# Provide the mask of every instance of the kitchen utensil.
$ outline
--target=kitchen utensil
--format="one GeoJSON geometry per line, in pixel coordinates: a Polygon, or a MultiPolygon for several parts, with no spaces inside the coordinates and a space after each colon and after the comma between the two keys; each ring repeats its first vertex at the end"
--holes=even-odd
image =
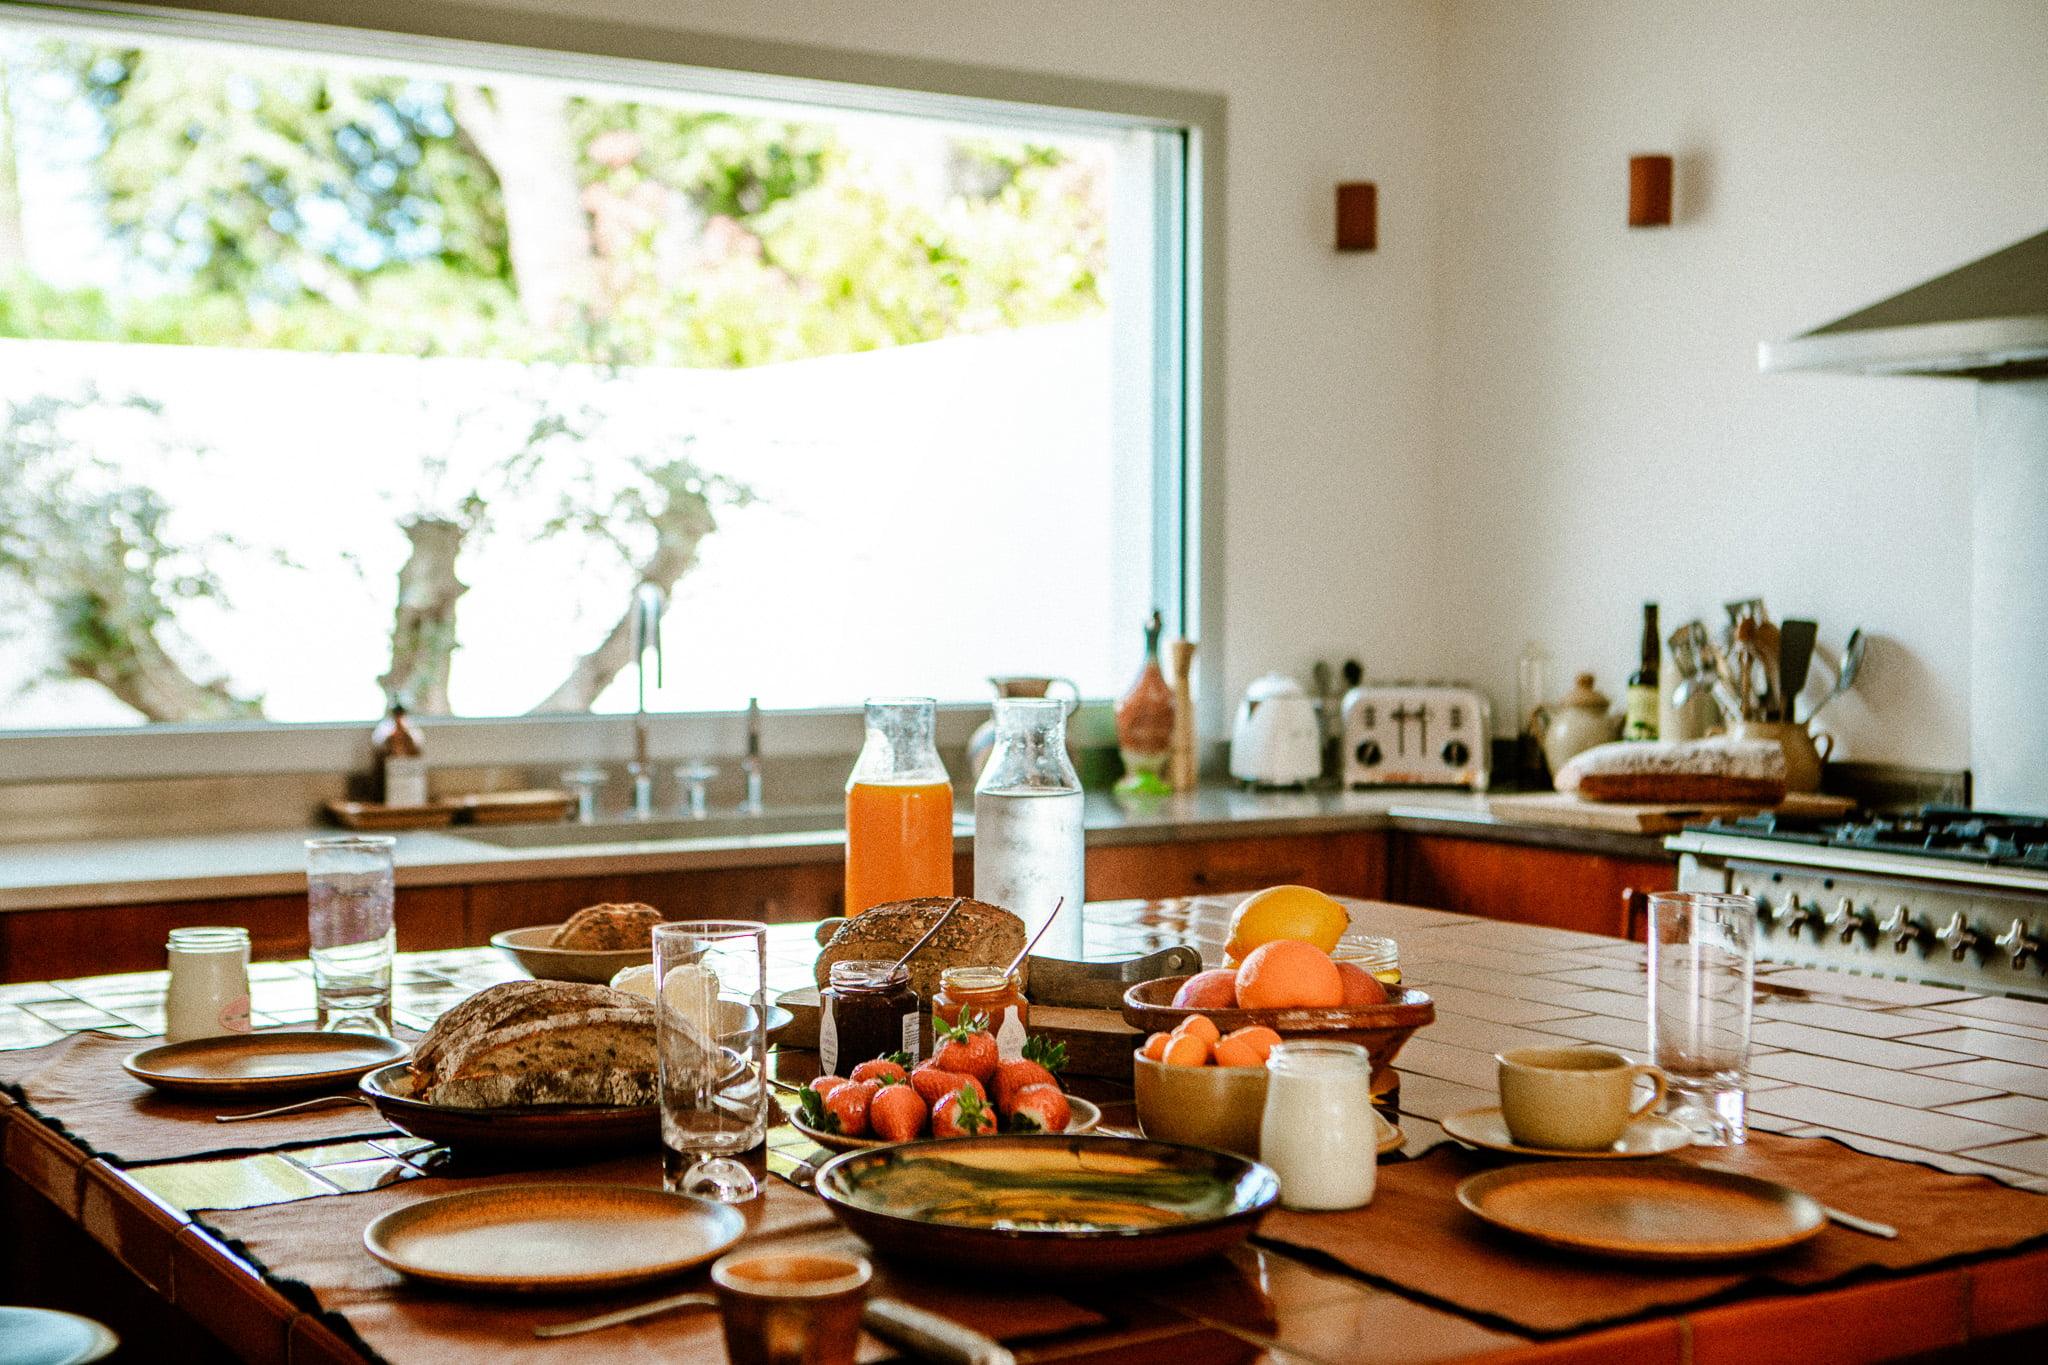
{"type": "Polygon", "coordinates": [[[1487,1107],[1454,1114],[1441,1120],[1444,1130],[1459,1141],[1475,1147],[1514,1155],[1591,1160],[1635,1159],[1679,1150],[1692,1144],[1692,1133],[1683,1125],[1662,1115],[1646,1114],[1633,1119],[1613,1145],[1597,1150],[1566,1150],[1526,1146],[1515,1141],[1500,1107],[1487,1107]]]}
{"type": "Polygon", "coordinates": [[[1125,992],[1132,984],[1167,976],[1185,977],[1202,969],[1199,949],[1186,945],[1178,945],[1115,962],[1080,962],[1057,958],[1034,957],[1027,959],[1030,1000],[1037,1005],[1095,1009],[1119,1009],[1125,992]]]}
{"type": "Polygon", "coordinates": [[[650,964],[653,959],[653,947],[582,950],[551,947],[549,941],[560,925],[541,925],[500,931],[491,936],[489,943],[516,961],[529,975],[537,979],[607,985],[617,973],[627,967],[650,964]]]}
{"type": "Polygon", "coordinates": [[[1267,1009],[1189,1009],[1170,1004],[1186,977],[1166,977],[1133,985],[1124,994],[1121,1011],[1125,1021],[1141,1033],[1170,1032],[1192,1014],[1203,1013],[1225,1034],[1256,1023],[1273,1029],[1285,1038],[1312,1038],[1359,1043],[1369,1049],[1375,1078],[1383,1074],[1410,1035],[1434,1020],[1434,1003],[1426,992],[1403,985],[1387,986],[1389,1000],[1384,1004],[1347,1007],[1267,1009]]]}
{"type": "Polygon", "coordinates": [[[1327,778],[1338,770],[1341,733],[1340,694],[1337,687],[1335,671],[1327,660],[1317,660],[1312,667],[1312,673],[1322,746],[1322,777],[1327,778]]]}
{"type": "Polygon", "coordinates": [[[1813,709],[1806,718],[1809,723],[1834,700],[1852,688],[1860,671],[1864,659],[1865,639],[1859,627],[1852,631],[1845,644],[1835,684],[1829,692],[1813,709]]]}
{"type": "Polygon", "coordinates": [[[1777,690],[1780,701],[1778,720],[1793,722],[1796,700],[1806,685],[1817,634],[1817,622],[1805,619],[1787,619],[1780,628],[1779,680],[1777,690]]]}
{"type": "Polygon", "coordinates": [[[1483,693],[1461,686],[1372,685],[1352,688],[1343,701],[1342,777],[1346,786],[1417,785],[1465,786],[1482,791],[1490,780],[1491,740],[1490,704],[1483,693]]]}
{"type": "Polygon", "coordinates": [[[389,1123],[414,1136],[460,1150],[526,1154],[547,1154],[652,1148],[660,1142],[658,1106],[573,1106],[553,1105],[498,1108],[463,1108],[430,1104],[412,1097],[413,1081],[407,1065],[400,1063],[368,1072],[358,1082],[361,1093],[389,1123]]]}
{"type": "Polygon", "coordinates": [[[701,920],[656,925],[654,933],[659,1090],[665,1185],[672,1191],[734,1203],[753,1199],[759,1183],[739,1156],[762,1142],[772,1101],[762,1079],[767,1073],[766,925],[747,921],[701,920]]]}
{"type": "Polygon", "coordinates": [[[374,1259],[412,1278],[457,1288],[519,1293],[592,1292],[622,1288],[674,1275],[715,1257],[741,1237],[747,1223],[739,1211],[713,1201],[637,1186],[575,1183],[511,1185],[438,1196],[388,1212],[371,1222],[363,1233],[363,1246],[374,1259]]]}
{"type": "Polygon", "coordinates": [[[394,955],[394,840],[386,835],[359,835],[306,840],[309,940],[318,1029],[390,1035],[394,955]]]}
{"type": "Polygon", "coordinates": [[[1065,903],[1065,897],[1056,900],[1050,913],[1032,936],[1003,969],[1003,975],[1007,977],[1015,973],[1058,917],[1065,903]]]}
{"type": "Polygon", "coordinates": [[[1269,1168],[1241,1157],[1205,1148],[1123,1137],[987,1136],[891,1146],[837,1156],[818,1170],[814,1188],[841,1221],[883,1254],[944,1266],[950,1272],[988,1270],[1091,1277],[1159,1269],[1223,1251],[1246,1238],[1278,1198],[1278,1180],[1269,1168]]]}
{"type": "Polygon", "coordinates": [[[1165,775],[1168,783],[1176,792],[1193,792],[1199,781],[1199,760],[1197,730],[1192,692],[1192,667],[1198,646],[1195,640],[1180,638],[1171,642],[1168,649],[1173,695],[1173,716],[1169,754],[1165,775]]]}
{"type": "Polygon", "coordinates": [[[1534,1047],[1514,1049],[1496,1055],[1500,1108],[1517,1143],[1552,1150],[1601,1152],[1611,1150],[1634,1121],[1655,1112],[1664,1099],[1668,1081],[1658,1067],[1635,1064],[1617,1051],[1595,1047],[1534,1047]],[[1635,1082],[1643,1077],[1651,1081],[1652,1092],[1640,1102],[1635,1101],[1635,1082]]]}
{"type": "Polygon", "coordinates": [[[1899,1235],[1897,1227],[1874,1220],[1866,1219],[1829,1206],[1823,1206],[1823,1212],[1827,1219],[1849,1229],[1883,1239],[1896,1239],[1899,1235]]]}
{"type": "Polygon", "coordinates": [[[1281,673],[1262,675],[1249,686],[1237,712],[1230,744],[1230,774],[1239,781],[1262,786],[1290,786],[1314,780],[1323,771],[1319,713],[1298,682],[1281,673]]]}
{"type": "Polygon", "coordinates": [[[1739,1145],[1746,1140],[1746,1095],[1753,997],[1756,903],[1750,896],[1700,892],[1658,892],[1648,896],[1647,1018],[1650,1057],[1665,1074],[1674,1099],[1673,1116],[1692,1128],[1701,1146],[1739,1145]]]}
{"type": "Polygon", "coordinates": [[[1587,1253],[1653,1261],[1707,1261],[1752,1257],[1782,1250],[1816,1235],[1826,1225],[1823,1210],[1809,1195],[1773,1182],[1723,1171],[1660,1162],[1596,1164],[1568,1161],[1505,1166],[1467,1178],[1457,1188],[1459,1203],[1484,1221],[1546,1245],[1587,1253]]]}
{"type": "Polygon", "coordinates": [[[215,1123],[231,1123],[273,1117],[284,1114],[307,1111],[319,1108],[353,1105],[372,1107],[367,1099],[358,1094],[331,1095],[240,1114],[215,1114],[215,1123]]]}
{"type": "MultiPolygon", "coordinates": [[[[825,1132],[808,1125],[798,1110],[788,1115],[790,1124],[810,1140],[834,1152],[846,1152],[896,1145],[883,1138],[851,1137],[825,1132]]],[[[1101,1110],[1095,1103],[1071,1094],[1067,1096],[1070,1113],[1068,1125],[1062,1134],[1066,1136],[1077,1136],[1095,1131],[1101,1120],[1101,1110]]]]}
{"type": "Polygon", "coordinates": [[[715,1308],[718,1302],[713,1295],[699,1291],[670,1296],[634,1306],[564,1323],[540,1326],[533,1330],[537,1338],[549,1339],[584,1334],[686,1308],[715,1308]]]}
{"type": "Polygon", "coordinates": [[[851,1253],[743,1250],[727,1255],[713,1265],[710,1276],[716,1293],[729,1365],[854,1365],[862,1312],[873,1270],[866,1258],[851,1253]]]}
{"type": "Polygon", "coordinates": [[[1775,718],[1779,708],[1780,659],[1782,632],[1780,627],[1768,621],[1762,621],[1757,624],[1754,634],[1754,642],[1760,675],[1759,704],[1761,714],[1766,718],[1775,718]]]}
{"type": "Polygon", "coordinates": [[[893,964],[892,971],[906,967],[909,962],[953,915],[966,898],[955,896],[945,910],[938,916],[927,930],[893,964]]]}
{"type": "Polygon", "coordinates": [[[162,1091],[203,1096],[216,1101],[229,1096],[286,1094],[354,1083],[360,1076],[409,1054],[409,1044],[383,1036],[313,1031],[290,1031],[230,1034],[160,1045],[136,1051],[121,1062],[126,1073],[162,1091]]]}
{"type": "Polygon", "coordinates": [[[1364,668],[1360,661],[1354,658],[1345,660],[1341,667],[1340,673],[1344,685],[1347,690],[1361,686],[1364,680],[1364,668]]]}

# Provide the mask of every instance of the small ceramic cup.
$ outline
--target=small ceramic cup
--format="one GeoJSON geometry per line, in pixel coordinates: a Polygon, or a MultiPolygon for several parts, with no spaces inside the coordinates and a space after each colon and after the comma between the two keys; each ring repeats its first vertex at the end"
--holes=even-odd
{"type": "Polygon", "coordinates": [[[1519,1048],[1496,1056],[1502,1112],[1512,1137],[1520,1145],[1551,1150],[1594,1151],[1611,1148],[1636,1118],[1653,1111],[1665,1100],[1667,1076],[1655,1066],[1633,1064],[1619,1052],[1597,1047],[1519,1048]],[[1631,1105],[1638,1076],[1651,1080],[1653,1092],[1643,1104],[1631,1105]]]}
{"type": "Polygon", "coordinates": [[[854,1360],[862,1314],[873,1267],[864,1257],[827,1253],[771,1253],[739,1251],[719,1259],[711,1269],[728,1354],[733,1365],[849,1365],[854,1360]]]}

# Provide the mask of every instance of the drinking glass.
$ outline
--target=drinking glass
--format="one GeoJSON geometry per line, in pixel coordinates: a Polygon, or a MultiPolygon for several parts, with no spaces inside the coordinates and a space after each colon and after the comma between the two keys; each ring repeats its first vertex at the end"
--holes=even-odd
{"type": "Polygon", "coordinates": [[[1746,1142],[1746,1095],[1752,1012],[1756,904],[1748,895],[1666,891],[1649,895],[1648,1044],[1652,1059],[1668,1076],[1673,1116],[1693,1129],[1699,1145],[1726,1146],[1746,1142]]]}
{"type": "Polygon", "coordinates": [[[395,948],[393,852],[394,840],[387,836],[348,836],[307,840],[309,933],[319,1029],[390,1036],[392,1020],[392,973],[395,948]]]}
{"type": "Polygon", "coordinates": [[[736,1157],[763,1143],[767,1129],[768,1099],[766,1040],[766,925],[739,921],[696,921],[658,924],[653,933],[659,1056],[660,1108],[665,1187],[672,1191],[737,1203],[753,1198],[760,1188],[754,1174],[736,1157]]]}

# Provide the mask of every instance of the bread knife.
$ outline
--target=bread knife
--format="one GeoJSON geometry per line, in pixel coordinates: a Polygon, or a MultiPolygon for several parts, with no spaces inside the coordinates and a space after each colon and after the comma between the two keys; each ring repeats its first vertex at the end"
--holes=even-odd
{"type": "Polygon", "coordinates": [[[1200,952],[1184,943],[1125,960],[1105,962],[1084,962],[1063,958],[1033,956],[1027,959],[1028,996],[1033,1003],[1059,1007],[1119,1009],[1126,990],[1134,984],[1167,976],[1190,975],[1202,969],[1200,952]]]}

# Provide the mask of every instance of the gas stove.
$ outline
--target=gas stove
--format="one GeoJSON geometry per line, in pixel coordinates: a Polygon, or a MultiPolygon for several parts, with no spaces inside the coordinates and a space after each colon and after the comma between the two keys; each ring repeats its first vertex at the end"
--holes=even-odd
{"type": "Polygon", "coordinates": [[[1788,819],[1768,814],[1692,825],[1666,841],[1680,856],[1681,889],[1738,891],[1758,898],[1760,960],[1819,966],[1978,991],[2048,997],[2048,818],[1931,805],[1913,814],[1865,815],[1843,820],[1788,819]]]}

